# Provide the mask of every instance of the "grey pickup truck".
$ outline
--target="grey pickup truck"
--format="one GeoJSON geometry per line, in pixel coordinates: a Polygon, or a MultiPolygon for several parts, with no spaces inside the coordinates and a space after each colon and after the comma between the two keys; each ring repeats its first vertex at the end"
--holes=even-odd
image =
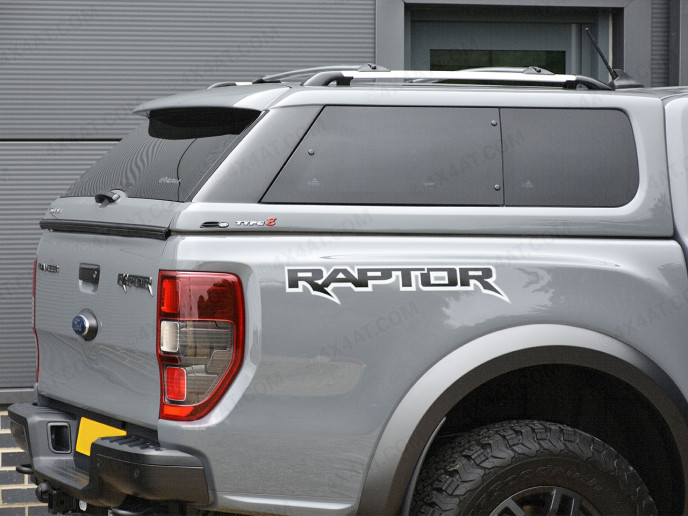
{"type": "Polygon", "coordinates": [[[305,515],[549,515],[676,514],[688,511],[688,88],[649,89],[623,79],[606,84],[584,76],[552,74],[541,68],[473,70],[456,72],[392,71],[371,65],[267,76],[252,83],[221,83],[204,90],[150,101],[136,108],[144,122],[77,180],[45,213],[35,267],[35,330],[39,352],[35,403],[10,407],[11,431],[32,462],[17,468],[37,483],[37,495],[55,513],[129,515],[211,513],[305,515]]]}

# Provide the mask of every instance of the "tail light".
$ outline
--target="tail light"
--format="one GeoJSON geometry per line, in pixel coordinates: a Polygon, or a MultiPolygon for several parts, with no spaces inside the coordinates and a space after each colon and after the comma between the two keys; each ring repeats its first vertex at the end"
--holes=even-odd
{"type": "Polygon", "coordinates": [[[36,348],[36,383],[38,383],[39,377],[40,353],[36,329],[36,282],[37,268],[38,264],[37,259],[35,257],[33,267],[32,294],[32,328],[35,340],[36,348]]]}
{"type": "Polygon", "coordinates": [[[164,419],[181,420],[193,420],[204,416],[213,408],[226,392],[236,376],[242,364],[244,351],[244,306],[242,288],[239,278],[232,274],[219,273],[160,271],[158,286],[158,304],[157,351],[161,377],[161,392],[160,417],[164,419]]]}

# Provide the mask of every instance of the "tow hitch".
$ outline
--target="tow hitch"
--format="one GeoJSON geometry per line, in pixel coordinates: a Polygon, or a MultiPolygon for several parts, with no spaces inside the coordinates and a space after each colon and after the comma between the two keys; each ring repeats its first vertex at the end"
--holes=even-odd
{"type": "Polygon", "coordinates": [[[16,471],[21,474],[25,475],[29,475],[31,480],[37,485],[35,492],[36,497],[39,502],[48,504],[49,511],[53,514],[78,513],[85,513],[84,508],[80,506],[80,501],[76,498],[64,492],[54,488],[47,482],[43,482],[39,483],[34,474],[33,469],[30,464],[16,466],[16,471]]]}
{"type": "Polygon", "coordinates": [[[61,514],[79,511],[79,500],[59,490],[53,488],[46,482],[41,482],[36,489],[36,496],[40,502],[48,504],[49,511],[53,514],[61,514]]]}
{"type": "Polygon", "coordinates": [[[142,516],[146,515],[155,516],[161,515],[174,516],[186,514],[184,504],[174,502],[161,505],[146,503],[142,500],[138,504],[133,498],[128,504],[113,508],[96,507],[88,504],[58,489],[53,488],[48,482],[38,483],[30,464],[20,465],[15,468],[18,473],[29,476],[37,485],[35,492],[38,501],[48,504],[48,508],[51,514],[86,514],[96,516],[142,516]]]}

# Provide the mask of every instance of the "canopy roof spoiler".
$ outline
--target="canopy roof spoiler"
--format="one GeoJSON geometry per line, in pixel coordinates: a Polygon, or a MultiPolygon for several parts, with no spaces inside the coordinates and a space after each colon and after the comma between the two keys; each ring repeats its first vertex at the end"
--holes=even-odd
{"type": "Polygon", "coordinates": [[[143,103],[134,109],[134,113],[143,116],[148,116],[151,111],[179,108],[231,108],[250,109],[260,111],[265,109],[290,88],[286,85],[278,83],[268,83],[257,85],[237,85],[229,91],[219,87],[211,90],[207,89],[158,98],[143,103]]]}

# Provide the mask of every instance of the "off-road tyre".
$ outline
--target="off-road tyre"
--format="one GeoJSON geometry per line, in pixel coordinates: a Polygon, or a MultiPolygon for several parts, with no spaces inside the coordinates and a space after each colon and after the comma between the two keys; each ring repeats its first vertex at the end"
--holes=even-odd
{"type": "Polygon", "coordinates": [[[572,515],[656,515],[657,510],[647,488],[638,474],[620,454],[597,438],[569,426],[541,421],[509,421],[488,426],[458,436],[432,450],[422,469],[413,498],[411,514],[424,516],[475,515],[507,516],[563,514],[572,515]]]}

